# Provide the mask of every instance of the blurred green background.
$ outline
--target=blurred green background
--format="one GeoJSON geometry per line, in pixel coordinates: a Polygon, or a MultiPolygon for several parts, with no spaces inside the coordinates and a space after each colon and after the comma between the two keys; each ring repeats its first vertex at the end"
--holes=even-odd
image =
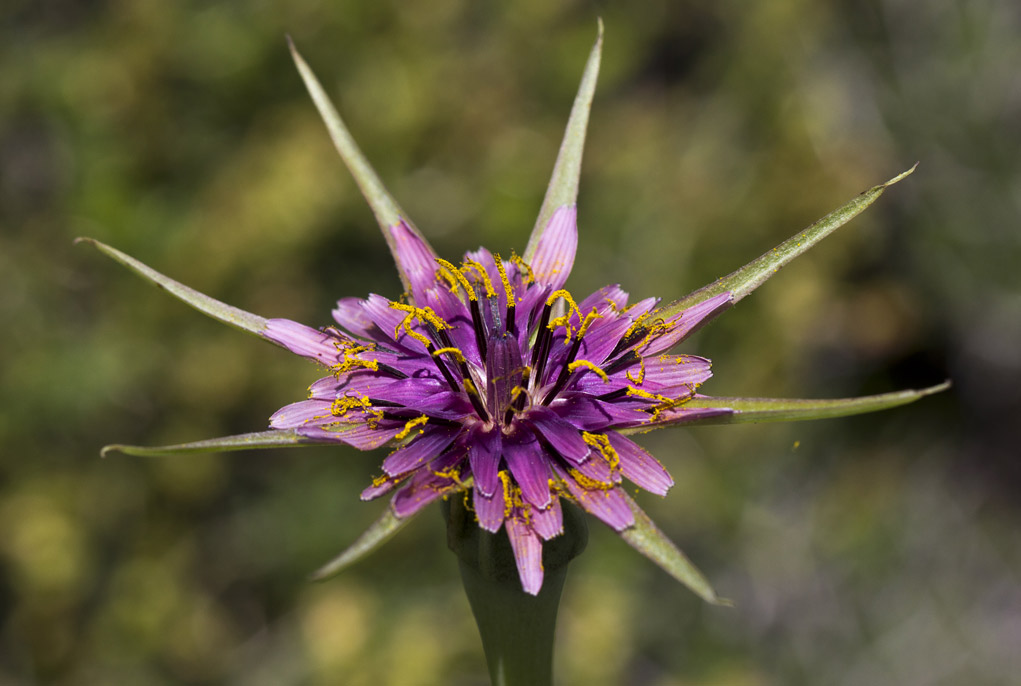
{"type": "Polygon", "coordinates": [[[582,178],[579,258],[569,285],[578,294],[618,281],[636,297],[681,295],[751,259],[862,190],[920,162],[918,170],[854,222],[780,274],[686,346],[715,360],[708,394],[836,397],[955,381],[953,391],[881,415],[805,424],[701,428],[644,437],[678,482],[668,498],[641,501],[736,608],[707,607],[594,521],[589,551],[573,564],[562,608],[556,668],[562,683],[603,685],[1016,684],[1021,670],[1021,466],[1021,233],[1018,218],[1021,199],[1021,17],[1011,0],[868,0],[760,2],[334,1],[7,0],[0,9],[0,514],[0,684],[485,684],[483,656],[436,507],[363,564],[330,582],[310,586],[305,576],[355,538],[386,504],[357,500],[382,457],[343,448],[242,453],[159,460],[97,455],[103,443],[172,443],[262,429],[275,409],[302,396],[318,371],[305,362],[202,317],[71,239],[85,234],[110,243],[189,285],[250,311],[324,326],[336,297],[400,290],[383,240],[331,145],[288,57],[283,34],[293,35],[385,181],[443,256],[456,257],[468,248],[522,249],[537,211],[586,56],[602,15],[607,39],[582,178]]]}

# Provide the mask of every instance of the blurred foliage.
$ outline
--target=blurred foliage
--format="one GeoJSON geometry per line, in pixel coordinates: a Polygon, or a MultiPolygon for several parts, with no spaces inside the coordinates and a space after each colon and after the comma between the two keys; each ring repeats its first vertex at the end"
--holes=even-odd
{"type": "Polygon", "coordinates": [[[399,284],[372,218],[332,149],[286,53],[287,31],[319,74],[380,174],[439,250],[449,257],[482,244],[503,252],[523,248],[544,188],[599,15],[608,27],[604,66],[593,113],[580,197],[581,244],[571,286],[578,293],[617,280],[636,297],[680,295],[746,262],[858,192],[920,161],[919,170],[863,215],[699,336],[690,347],[716,362],[709,394],[840,396],[955,380],[952,392],[881,415],[801,425],[712,428],[649,435],[645,441],[678,480],[669,498],[642,501],[737,608],[706,607],[595,523],[589,552],[574,563],[562,610],[557,670],[568,684],[1009,684],[1021,673],[1021,551],[1017,420],[1021,413],[1021,306],[1019,10],[1010,0],[889,0],[595,3],[317,0],[221,2],[137,0],[7,0],[0,9],[0,465],[0,684],[483,684],[484,661],[438,515],[427,512],[373,558],[329,583],[309,585],[305,575],[353,539],[385,505],[357,500],[381,456],[338,448],[156,460],[97,456],[104,442],[177,442],[261,429],[274,409],[300,397],[317,373],[310,365],[196,315],[71,240],[91,234],[207,293],[254,312],[323,325],[337,296],[396,293],[399,284]]]}

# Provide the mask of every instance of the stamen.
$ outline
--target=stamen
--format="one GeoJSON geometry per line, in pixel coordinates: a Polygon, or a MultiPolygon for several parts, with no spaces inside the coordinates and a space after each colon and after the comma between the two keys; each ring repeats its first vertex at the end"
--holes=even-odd
{"type": "MultiPolygon", "coordinates": [[[[421,415],[408,421],[407,421],[402,431],[395,435],[394,440],[402,440],[408,437],[408,436],[415,427],[425,425],[430,418],[425,415],[421,415]]],[[[424,433],[424,429],[419,429],[418,434],[424,433]]]]}
{"type": "Polygon", "coordinates": [[[586,315],[577,334],[577,338],[580,339],[584,336],[591,323],[596,319],[604,318],[600,315],[594,307],[591,312],[586,315]]]}
{"type": "Polygon", "coordinates": [[[641,362],[642,358],[632,350],[629,350],[626,354],[611,362],[604,368],[607,373],[612,375],[621,369],[637,362],[641,362]]]}
{"type": "MultiPolygon", "coordinates": [[[[454,279],[465,291],[470,301],[476,299],[474,291],[467,280],[458,268],[448,261],[441,258],[435,258],[437,263],[441,265],[442,271],[449,275],[449,279],[454,279]]],[[[456,286],[454,286],[450,292],[456,292],[456,286]]]]}
{"type": "Polygon", "coordinates": [[[462,352],[457,347],[443,347],[445,348],[440,348],[432,352],[433,357],[437,357],[443,354],[451,355],[460,364],[464,364],[466,361],[462,352]]]}
{"type": "Polygon", "coordinates": [[[674,401],[674,399],[668,397],[660,394],[654,394],[644,390],[636,388],[632,386],[628,386],[627,395],[631,396],[635,396],[643,399],[656,401],[660,403],[670,403],[674,401]]]}
{"type": "Polygon", "coordinates": [[[527,285],[535,282],[534,272],[526,262],[512,250],[510,261],[518,267],[519,271],[522,275],[524,283],[527,285]]]}
{"type": "Polygon", "coordinates": [[[581,360],[577,360],[567,365],[568,372],[572,373],[583,367],[597,374],[604,382],[604,383],[609,382],[609,378],[605,371],[590,361],[582,359],[581,360]]]}
{"type": "Polygon", "coordinates": [[[485,363],[487,355],[486,335],[477,299],[473,298],[469,302],[476,342],[480,357],[482,362],[485,363]]]}
{"type": "Polygon", "coordinates": [[[546,395],[542,404],[549,404],[563,388],[571,374],[570,365],[575,359],[580,349],[581,343],[581,339],[579,338],[574,341],[570,350],[564,361],[563,366],[553,386],[546,395]]]}
{"type": "Polygon", "coordinates": [[[604,434],[597,434],[582,431],[582,437],[586,444],[595,449],[600,453],[607,462],[612,472],[618,471],[620,464],[620,457],[609,441],[608,437],[604,434]]]}
{"type": "Polygon", "coordinates": [[[505,267],[499,253],[495,253],[494,258],[495,262],[500,278],[505,290],[506,300],[507,304],[506,309],[506,330],[509,332],[514,332],[515,326],[515,309],[516,305],[514,292],[507,275],[505,267]]]}
{"type": "Polygon", "coordinates": [[[547,338],[551,336],[551,332],[548,327],[548,324],[552,308],[552,304],[546,304],[543,308],[538,328],[536,334],[536,340],[533,346],[531,366],[536,369],[535,379],[538,382],[544,367],[545,361],[540,362],[540,353],[542,348],[545,344],[547,338]]]}
{"type": "Polygon", "coordinates": [[[479,417],[484,421],[488,421],[490,416],[485,407],[478,391],[471,379],[466,376],[462,380],[464,388],[471,402],[479,417]]]}
{"type": "Polygon", "coordinates": [[[640,385],[643,383],[646,371],[644,360],[644,358],[640,358],[640,366],[637,378],[633,376],[631,371],[626,372],[626,378],[634,384],[636,385],[640,385]]]}
{"type": "Polygon", "coordinates": [[[485,268],[479,262],[470,259],[466,259],[465,262],[466,267],[461,268],[466,271],[467,271],[469,267],[474,269],[478,274],[482,281],[485,287],[486,298],[495,296],[495,290],[488,274],[485,268]]]}

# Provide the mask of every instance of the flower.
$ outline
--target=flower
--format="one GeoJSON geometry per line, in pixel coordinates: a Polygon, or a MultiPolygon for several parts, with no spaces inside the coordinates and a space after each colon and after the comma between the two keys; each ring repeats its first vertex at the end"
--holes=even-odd
{"type": "Polygon", "coordinates": [[[676,547],[664,537],[621,486],[624,480],[661,496],[674,484],[665,467],[626,435],[681,424],[792,420],[846,415],[905,404],[947,386],[838,400],[785,400],[706,397],[695,392],[711,376],[709,359],[669,352],[693,332],[751,292],[790,261],[859,213],[913,169],[869,190],[739,270],[675,302],[663,305],[651,298],[631,304],[620,286],[607,286],[578,301],[565,288],[578,244],[576,200],[583,142],[599,64],[602,31],[590,55],[540,215],[523,255],[505,258],[484,249],[468,252],[458,266],[439,257],[378,180],[313,74],[292,46],[294,60],[335,144],[377,217],[406,291],[404,298],[342,298],[332,313],[335,324],[318,329],[285,319],[268,319],[237,309],[190,289],[102,242],[82,239],[200,311],[322,364],[330,373],[310,386],[307,399],[285,406],[271,417],[269,431],[156,448],[115,445],[103,449],[145,455],[297,445],[343,443],[365,450],[386,446],[395,448],[382,462],[382,472],[361,495],[367,500],[393,492],[390,509],[359,540],[320,573],[331,574],[375,548],[430,502],[463,492],[484,531],[507,531],[524,591],[537,595],[543,584],[542,543],[563,532],[562,499],[569,499],[617,531],[627,542],[708,601],[719,601],[709,584],[676,547]]]}
{"type": "Polygon", "coordinates": [[[470,502],[481,528],[494,533],[506,526],[524,590],[535,595],[543,585],[542,542],[563,533],[561,498],[569,499],[619,532],[636,522],[621,485],[623,478],[652,493],[664,495],[674,483],[662,464],[618,430],[658,423],[675,423],[731,412],[720,408],[686,409],[685,404],[711,375],[709,359],[666,352],[731,302],[729,291],[667,317],[661,317],[652,298],[628,305],[628,295],[617,286],[607,286],[577,302],[565,288],[577,245],[576,210],[562,205],[554,213],[528,261],[514,255],[508,261],[483,249],[467,253],[460,267],[434,256],[428,246],[402,222],[390,228],[398,259],[412,282],[409,303],[379,297],[341,299],[332,314],[340,328],[315,329],[283,319],[270,319],[262,335],[294,352],[323,364],[332,373],[311,385],[308,399],[283,408],[271,418],[271,427],[314,439],[342,441],[361,449],[398,444],[382,463],[383,472],[361,496],[368,500],[396,490],[392,503],[396,517],[407,518],[432,501],[470,487],[470,502]]]}

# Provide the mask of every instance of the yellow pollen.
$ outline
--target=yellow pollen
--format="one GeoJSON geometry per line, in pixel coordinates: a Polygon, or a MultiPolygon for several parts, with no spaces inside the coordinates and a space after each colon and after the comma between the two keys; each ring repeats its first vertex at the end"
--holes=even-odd
{"type": "Polygon", "coordinates": [[[594,307],[591,312],[586,315],[582,324],[577,334],[577,338],[580,339],[584,336],[591,322],[598,318],[602,318],[602,315],[598,314],[594,307]]]}
{"type": "Polygon", "coordinates": [[[530,284],[535,281],[534,274],[530,266],[526,262],[512,250],[510,261],[519,268],[519,273],[523,273],[523,279],[525,284],[530,284]]]}
{"type": "MultiPolygon", "coordinates": [[[[417,426],[423,425],[427,423],[428,417],[424,415],[419,416],[419,417],[409,420],[405,425],[401,432],[394,436],[394,440],[402,440],[408,437],[413,429],[417,426]]],[[[423,433],[424,429],[419,429],[418,434],[423,433]]]]}
{"type": "Polygon", "coordinates": [[[650,392],[628,385],[627,395],[632,396],[636,396],[644,399],[656,401],[660,403],[670,403],[674,402],[674,399],[658,394],[654,394],[650,392]]]}
{"type": "Polygon", "coordinates": [[[610,443],[608,437],[604,434],[597,434],[582,431],[582,439],[591,447],[596,449],[600,453],[610,466],[611,471],[615,471],[619,468],[620,462],[619,455],[610,443]]]}
{"type": "Polygon", "coordinates": [[[464,264],[467,265],[461,269],[466,272],[473,268],[482,280],[485,288],[485,293],[487,298],[491,298],[496,294],[486,269],[478,262],[474,260],[467,259],[464,264]]]}
{"type": "Polygon", "coordinates": [[[433,357],[438,357],[443,354],[448,354],[455,358],[458,362],[463,364],[466,361],[462,351],[455,347],[446,347],[444,348],[440,348],[432,352],[433,357]]]}
{"type": "Polygon", "coordinates": [[[598,375],[604,382],[604,383],[609,382],[609,378],[605,371],[590,361],[582,359],[580,359],[573,362],[568,365],[568,371],[572,373],[582,367],[586,368],[598,375]]]}
{"type": "Polygon", "coordinates": [[[646,370],[645,365],[644,358],[640,358],[640,366],[639,371],[636,377],[632,376],[632,372],[629,370],[626,374],[626,378],[636,385],[641,385],[644,381],[646,370]]]}
{"type": "Polygon", "coordinates": [[[509,281],[504,264],[500,255],[497,252],[494,256],[495,263],[502,283],[504,287],[507,300],[507,307],[515,307],[515,302],[514,291],[509,281]]]}
{"type": "Polygon", "coordinates": [[[435,258],[437,263],[441,265],[441,271],[451,284],[451,292],[455,292],[458,284],[465,290],[469,300],[476,300],[476,296],[470,284],[458,268],[448,261],[441,258],[435,258]]]}
{"type": "Polygon", "coordinates": [[[429,307],[421,308],[397,302],[389,302],[390,308],[409,313],[407,319],[412,317],[422,324],[428,323],[438,330],[452,328],[446,322],[436,315],[436,313],[429,307]]]}
{"type": "Polygon", "coordinates": [[[572,478],[581,486],[588,491],[597,490],[609,490],[615,487],[615,484],[611,482],[603,482],[584,475],[575,468],[570,468],[568,471],[572,478]]]}
{"type": "Polygon", "coordinates": [[[572,335],[570,320],[572,312],[577,314],[579,321],[583,319],[581,312],[568,290],[562,289],[551,293],[546,302],[546,306],[551,306],[558,298],[562,298],[567,302],[568,306],[567,312],[563,315],[552,319],[547,325],[549,330],[553,331],[559,326],[564,326],[565,330],[565,344],[571,339],[572,335]]]}

